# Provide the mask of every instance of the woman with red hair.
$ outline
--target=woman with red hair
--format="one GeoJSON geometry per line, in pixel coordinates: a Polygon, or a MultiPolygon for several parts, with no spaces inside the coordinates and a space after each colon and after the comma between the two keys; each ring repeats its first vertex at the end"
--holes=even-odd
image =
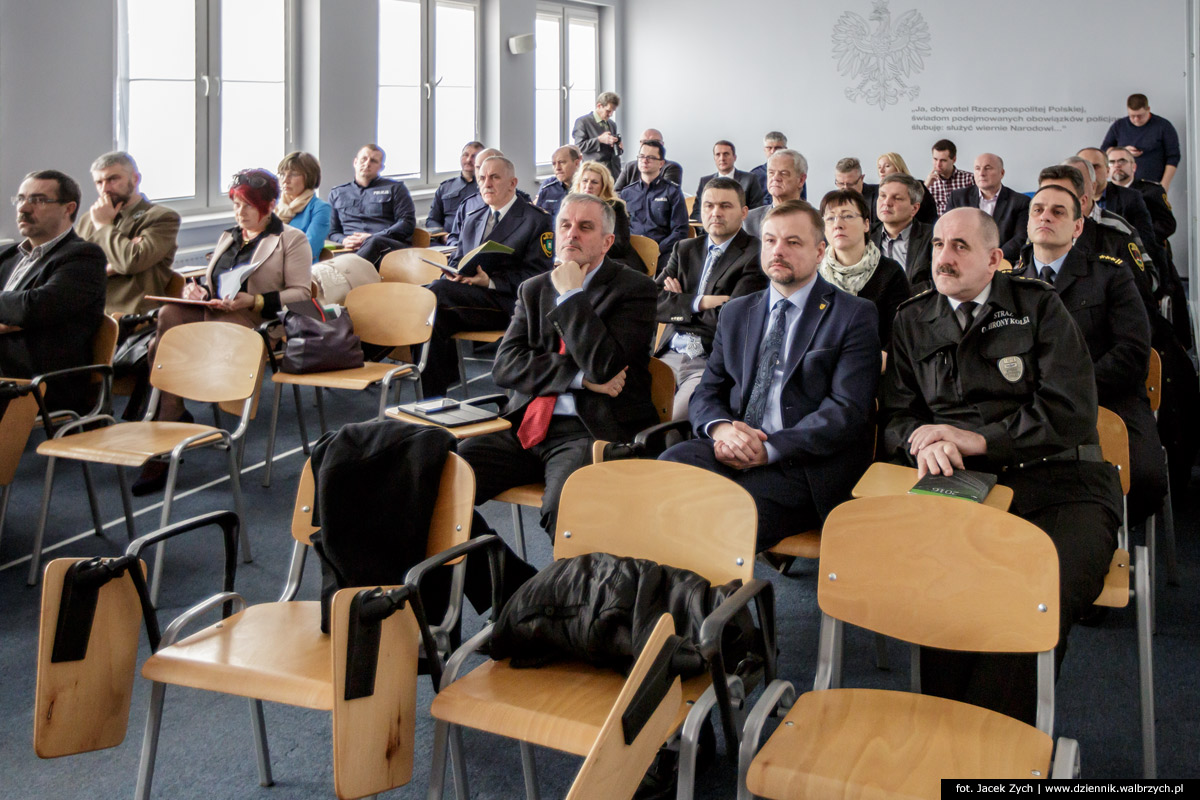
{"type": "MultiPolygon", "coordinates": [[[[183,299],[213,302],[210,306],[165,304],[159,313],[157,327],[159,336],[175,325],[205,320],[223,321],[253,327],[275,317],[282,308],[291,303],[304,302],[310,299],[312,253],[306,235],[299,230],[284,224],[274,212],[280,193],[279,183],[272,173],[263,169],[248,169],[235,173],[229,193],[237,225],[221,234],[201,283],[190,283],[185,286],[183,299]]],[[[167,463],[150,461],[133,487],[133,493],[140,496],[154,492],[165,484],[167,463]]],[[[163,392],[156,418],[162,421],[192,421],[180,397],[163,392]]],[[[152,345],[150,359],[153,364],[154,349],[152,345]]]]}

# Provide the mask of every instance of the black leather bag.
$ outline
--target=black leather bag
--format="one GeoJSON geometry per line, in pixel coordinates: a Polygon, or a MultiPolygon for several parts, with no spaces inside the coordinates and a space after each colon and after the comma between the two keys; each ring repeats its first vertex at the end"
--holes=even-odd
{"type": "Polygon", "coordinates": [[[364,365],[364,356],[360,338],[354,334],[352,321],[346,312],[325,322],[289,310],[281,313],[286,334],[286,341],[280,369],[284,372],[298,374],[356,368],[364,365]]]}

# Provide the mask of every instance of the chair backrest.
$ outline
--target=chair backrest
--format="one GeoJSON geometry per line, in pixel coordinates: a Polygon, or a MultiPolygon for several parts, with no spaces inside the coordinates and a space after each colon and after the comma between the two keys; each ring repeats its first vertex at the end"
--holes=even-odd
{"type": "Polygon", "coordinates": [[[115,747],[123,741],[127,729],[142,617],[142,611],[137,592],[128,573],[110,581],[99,589],[84,657],[80,660],[51,662],[62,601],[64,580],[71,565],[86,559],[64,558],[51,561],[45,568],[42,590],[35,697],[34,750],[40,758],[50,758],[115,747]]]}
{"type": "Polygon", "coordinates": [[[1118,468],[1122,493],[1127,495],[1130,488],[1130,463],[1128,433],[1124,421],[1115,413],[1103,407],[1099,407],[1098,412],[1097,425],[1102,453],[1105,460],[1118,468]]]}
{"type": "Polygon", "coordinates": [[[657,358],[651,357],[649,365],[651,380],[651,398],[661,422],[667,422],[671,420],[673,412],[675,389],[675,377],[673,371],[666,363],[657,358]]]}
{"type": "Polygon", "coordinates": [[[424,285],[437,279],[443,274],[438,268],[422,260],[424,259],[444,265],[448,263],[447,257],[437,250],[422,248],[411,248],[409,249],[395,250],[385,255],[380,264],[380,276],[382,281],[424,285]]]}
{"type": "Polygon", "coordinates": [[[31,393],[10,400],[0,418],[0,487],[9,486],[13,481],[20,461],[39,411],[35,396],[31,393]]]}
{"type": "Polygon", "coordinates": [[[433,293],[424,287],[400,283],[381,283],[358,286],[346,295],[345,306],[353,323],[355,333],[365,342],[390,347],[423,343],[430,338],[433,327],[433,315],[437,301],[433,293]]]}
{"type": "Polygon", "coordinates": [[[164,296],[177,298],[181,298],[186,284],[186,278],[180,273],[172,270],[171,276],[168,280],[166,287],[164,289],[164,296]]]}
{"type": "MultiPolygon", "coordinates": [[[[466,541],[470,536],[475,490],[474,474],[469,465],[460,455],[450,453],[444,466],[428,535],[427,554],[432,555],[466,541]]],[[[293,509],[291,530],[293,538],[304,545],[311,545],[311,536],[320,529],[312,524],[315,482],[310,461],[306,461],[301,473],[293,509]]]]}
{"type": "Polygon", "coordinates": [[[696,467],[669,462],[633,459],[584,466],[570,475],[561,495],[554,549],[555,560],[599,551],[644,559],[694,571],[718,586],[735,579],[750,580],[753,575],[757,520],[755,502],[743,488],[719,475],[696,467]]]}
{"type": "Polygon", "coordinates": [[[637,235],[631,235],[630,240],[631,244],[641,259],[649,276],[653,277],[655,274],[660,253],[659,246],[657,242],[648,237],[637,235]]]}
{"type": "Polygon", "coordinates": [[[690,218],[693,211],[696,200],[697,199],[695,195],[685,196],[685,205],[687,212],[690,218]]]}
{"type": "Polygon", "coordinates": [[[1149,361],[1148,372],[1145,383],[1150,405],[1152,412],[1157,412],[1162,402],[1162,360],[1157,350],[1151,348],[1149,361]]]}
{"type": "Polygon", "coordinates": [[[351,605],[360,588],[339,590],[334,596],[330,612],[334,686],[333,729],[333,753],[335,792],[339,798],[356,798],[383,792],[411,781],[414,756],[419,629],[409,604],[380,622],[377,669],[372,695],[350,700],[345,699],[348,633],[351,605]]]}
{"type": "Polygon", "coordinates": [[[681,682],[678,676],[674,678],[644,725],[630,744],[626,745],[622,718],[635,696],[642,687],[656,660],[674,632],[671,616],[664,614],[657,623],[632,669],[570,789],[566,800],[630,800],[662,744],[668,737],[682,701],[681,682]]]}
{"type": "Polygon", "coordinates": [[[824,613],[839,620],[912,643],[945,649],[990,652],[1045,652],[1056,646],[1059,634],[1059,577],[1057,553],[1048,535],[1031,523],[1001,511],[960,499],[915,495],[854,499],[833,509],[822,529],[817,602],[824,613]]]}
{"type": "Polygon", "coordinates": [[[412,247],[421,248],[428,248],[431,242],[431,236],[429,231],[420,227],[415,227],[411,239],[411,243],[412,247]]]}
{"type": "Polygon", "coordinates": [[[161,338],[150,373],[151,384],[160,390],[201,402],[239,401],[251,397],[257,389],[266,354],[262,338],[254,329],[227,322],[203,321],[171,327],[161,338]]]}

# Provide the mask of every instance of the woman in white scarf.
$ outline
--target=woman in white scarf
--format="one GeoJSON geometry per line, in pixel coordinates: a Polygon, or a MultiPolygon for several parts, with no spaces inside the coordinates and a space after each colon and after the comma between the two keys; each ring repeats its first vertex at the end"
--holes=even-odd
{"type": "Polygon", "coordinates": [[[821,200],[820,211],[825,223],[825,236],[828,246],[818,269],[822,277],[845,292],[871,300],[875,304],[880,316],[879,333],[885,356],[890,344],[891,327],[898,306],[909,297],[910,289],[903,267],[895,261],[882,255],[879,249],[869,238],[869,210],[863,197],[854,189],[831,191],[821,200]]]}
{"type": "Polygon", "coordinates": [[[321,174],[319,162],[314,155],[301,151],[295,151],[285,156],[278,166],[277,171],[282,191],[275,213],[283,222],[304,232],[309,242],[314,263],[319,260],[331,226],[331,206],[316,196],[315,189],[319,186],[321,174]]]}

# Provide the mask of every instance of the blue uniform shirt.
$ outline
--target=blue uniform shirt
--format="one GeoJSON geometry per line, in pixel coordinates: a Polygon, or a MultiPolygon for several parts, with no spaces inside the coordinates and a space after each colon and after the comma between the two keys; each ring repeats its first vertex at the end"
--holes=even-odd
{"type": "Polygon", "coordinates": [[[332,210],[329,239],[339,243],[350,233],[362,232],[381,235],[408,244],[415,228],[415,207],[409,192],[403,183],[389,179],[378,177],[366,187],[359,186],[354,180],[335,187],[330,193],[329,200],[332,210]]]}
{"type": "Polygon", "coordinates": [[[661,253],[669,253],[674,244],[688,235],[688,217],[684,198],[680,188],[660,175],[648,185],[640,179],[621,190],[620,196],[625,203],[630,217],[631,234],[646,236],[658,242],[661,253]]]}
{"type": "Polygon", "coordinates": [[[543,182],[537,194],[534,204],[556,217],[562,200],[570,192],[570,187],[560,181],[552,175],[543,182]]]}
{"type": "Polygon", "coordinates": [[[474,180],[469,181],[461,174],[441,183],[435,193],[426,221],[426,227],[432,229],[444,229],[448,230],[454,219],[457,210],[461,203],[471,197],[479,194],[478,182],[474,180]]]}

